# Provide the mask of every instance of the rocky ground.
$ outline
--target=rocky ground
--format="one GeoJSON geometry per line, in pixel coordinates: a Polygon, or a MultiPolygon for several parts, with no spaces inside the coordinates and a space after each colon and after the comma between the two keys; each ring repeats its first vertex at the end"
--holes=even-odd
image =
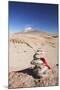
{"type": "Polygon", "coordinates": [[[58,72],[57,68],[54,67],[54,68],[50,70],[47,72],[48,76],[43,78],[39,78],[41,79],[35,77],[33,74],[33,70],[30,68],[26,69],[22,71],[18,71],[10,72],[9,75],[9,86],[7,87],[12,88],[26,88],[35,87],[39,87],[52,86],[57,86],[58,84],[58,73],[56,72],[58,72]]]}
{"type": "Polygon", "coordinates": [[[32,87],[38,87],[53,86],[57,86],[58,84],[58,68],[57,68],[59,63],[58,60],[58,36],[56,37],[57,36],[53,36],[44,32],[45,33],[39,32],[24,32],[22,33],[18,33],[10,34],[9,39],[9,73],[8,77],[9,75],[9,80],[8,80],[9,82],[8,87],[11,88],[23,88],[27,87],[25,88],[32,87]],[[30,68],[31,66],[31,61],[33,60],[33,56],[38,48],[40,48],[44,50],[45,54],[43,55],[47,60],[47,61],[51,67],[52,69],[47,72],[47,77],[41,78],[40,79],[35,76],[34,77],[33,70],[34,69],[30,68]]]}

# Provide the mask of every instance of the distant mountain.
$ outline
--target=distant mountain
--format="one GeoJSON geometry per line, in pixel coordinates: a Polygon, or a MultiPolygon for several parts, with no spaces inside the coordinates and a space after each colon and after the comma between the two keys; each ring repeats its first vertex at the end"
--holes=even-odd
{"type": "Polygon", "coordinates": [[[45,37],[48,36],[48,37],[53,36],[51,37],[57,38],[58,37],[58,33],[46,32],[42,30],[39,30],[35,28],[33,28],[31,26],[27,27],[23,30],[21,31],[23,32],[19,32],[13,33],[17,35],[18,34],[26,34],[37,35],[45,37]]]}

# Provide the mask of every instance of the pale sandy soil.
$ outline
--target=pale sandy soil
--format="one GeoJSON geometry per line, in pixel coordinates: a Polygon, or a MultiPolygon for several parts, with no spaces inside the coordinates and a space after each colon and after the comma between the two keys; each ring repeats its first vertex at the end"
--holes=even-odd
{"type": "Polygon", "coordinates": [[[30,63],[33,58],[33,56],[35,52],[38,48],[42,48],[43,49],[45,53],[44,56],[48,61],[51,66],[53,66],[57,64],[58,62],[58,38],[53,38],[53,37],[43,33],[44,34],[39,33],[41,34],[37,33],[38,34],[34,33],[30,34],[32,33],[28,34],[30,33],[20,33],[18,34],[14,34],[10,35],[9,42],[9,71],[14,71],[21,70],[31,67],[31,64],[30,63]]]}
{"type": "MultiPolygon", "coordinates": [[[[44,57],[45,57],[52,68],[56,66],[57,63],[58,65],[58,37],[53,37],[50,35],[46,33],[36,32],[32,32],[28,33],[18,33],[10,34],[9,38],[9,87],[12,88],[23,87],[20,85],[22,84],[24,88],[25,87],[32,87],[39,86],[43,86],[45,85],[40,85],[41,84],[40,80],[39,82],[37,81],[39,85],[38,85],[34,83],[37,82],[33,80],[35,80],[33,76],[28,74],[28,72],[26,76],[26,73],[21,72],[19,72],[28,68],[31,68],[32,67],[30,63],[32,61],[34,53],[35,53],[38,48],[42,48],[43,49],[45,53],[44,52],[44,57]],[[18,80],[22,80],[20,79],[25,78],[27,75],[28,79],[27,80],[23,79],[22,81],[24,81],[23,83],[25,83],[24,86],[21,82],[21,81],[18,80]],[[28,82],[28,80],[30,80],[28,86],[26,83],[28,82]],[[21,75],[22,73],[22,77],[19,76],[18,78],[18,74],[21,75]],[[10,75],[14,75],[13,77],[13,79],[10,75]],[[32,85],[31,83],[32,81],[32,85]],[[12,83],[13,82],[15,83],[12,83]],[[40,81],[40,84],[39,83],[40,81]],[[10,84],[11,83],[13,84],[10,84]]],[[[55,84],[54,85],[57,85],[58,79],[57,80],[58,76],[57,75],[55,79],[57,79],[56,81],[57,81],[56,83],[54,80],[55,84]]],[[[47,86],[52,85],[54,84],[52,82],[52,84],[48,84],[47,86]]],[[[52,74],[52,77],[55,77],[55,74],[54,72],[54,75],[52,74]]],[[[56,73],[58,70],[57,68],[57,70],[56,73]]],[[[52,70],[50,71],[52,72],[52,70]]],[[[52,78],[51,80],[53,80],[52,78]]]]}

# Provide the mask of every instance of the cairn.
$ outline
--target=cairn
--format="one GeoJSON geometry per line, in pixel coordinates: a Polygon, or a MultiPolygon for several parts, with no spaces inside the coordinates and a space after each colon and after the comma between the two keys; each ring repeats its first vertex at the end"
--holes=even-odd
{"type": "Polygon", "coordinates": [[[33,73],[36,78],[40,78],[45,77],[47,76],[47,72],[49,68],[50,70],[50,67],[47,62],[43,56],[43,50],[42,49],[38,49],[35,54],[34,53],[33,60],[31,62],[32,65],[34,65],[33,69],[33,73]]]}

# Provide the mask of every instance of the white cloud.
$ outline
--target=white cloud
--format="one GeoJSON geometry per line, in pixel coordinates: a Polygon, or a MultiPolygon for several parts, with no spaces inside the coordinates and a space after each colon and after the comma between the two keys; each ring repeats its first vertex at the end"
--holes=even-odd
{"type": "Polygon", "coordinates": [[[30,25],[29,27],[26,27],[24,32],[33,31],[33,29],[30,25]]]}

